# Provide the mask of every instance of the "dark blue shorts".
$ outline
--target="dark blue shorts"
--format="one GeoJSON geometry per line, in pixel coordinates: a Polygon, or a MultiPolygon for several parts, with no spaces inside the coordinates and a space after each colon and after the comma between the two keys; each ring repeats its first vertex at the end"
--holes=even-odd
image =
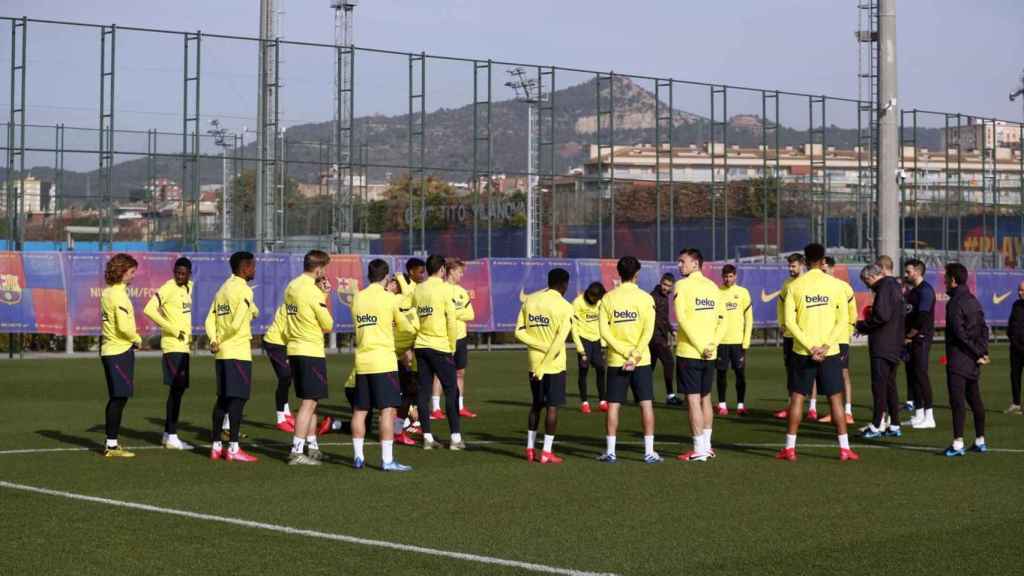
{"type": "Polygon", "coordinates": [[[134,389],[134,372],[135,356],[133,348],[121,354],[101,357],[104,371],[109,398],[132,398],[134,389]]]}
{"type": "Polygon", "coordinates": [[[285,380],[291,381],[291,369],[289,364],[286,346],[266,342],[262,342],[262,347],[266,355],[279,382],[285,380]]]}
{"type": "Polygon", "coordinates": [[[455,364],[456,370],[460,370],[465,369],[468,365],[468,342],[467,338],[462,338],[456,341],[456,349],[454,355],[455,364]]]}
{"type": "Polygon", "coordinates": [[[676,362],[677,379],[685,394],[705,396],[710,394],[715,377],[716,361],[712,360],[696,359],[677,357],[676,362]]]}
{"type": "Polygon", "coordinates": [[[532,377],[529,378],[532,398],[532,403],[533,407],[548,406],[556,407],[563,406],[566,402],[566,372],[563,371],[557,374],[548,374],[544,376],[539,380],[532,377]]]}
{"type": "Polygon", "coordinates": [[[402,399],[401,388],[398,372],[390,372],[388,373],[362,374],[356,375],[356,383],[354,396],[352,400],[352,405],[355,409],[368,411],[372,408],[379,410],[401,406],[402,399]]]}
{"type": "Polygon", "coordinates": [[[216,360],[215,365],[218,397],[227,398],[236,398],[248,400],[251,393],[251,372],[252,362],[243,360],[227,359],[225,360],[216,360]]]}
{"type": "Polygon", "coordinates": [[[844,389],[840,354],[826,357],[823,362],[815,362],[812,357],[794,354],[793,363],[793,376],[790,391],[809,397],[816,381],[818,395],[827,397],[836,394],[842,393],[844,389]]]}
{"type": "Polygon", "coordinates": [[[730,367],[734,370],[738,370],[744,368],[745,364],[745,352],[741,344],[720,344],[717,349],[717,370],[722,371],[727,371],[730,367]]]}
{"type": "Polygon", "coordinates": [[[164,353],[162,359],[163,380],[165,385],[180,388],[189,388],[189,382],[190,354],[186,353],[164,353]]]}
{"type": "Polygon", "coordinates": [[[328,384],[326,364],[326,358],[302,356],[289,356],[289,363],[297,397],[306,400],[320,400],[328,397],[328,384]]]}
{"type": "Polygon", "coordinates": [[[608,371],[607,390],[606,398],[608,402],[625,403],[627,389],[632,389],[634,396],[638,402],[643,401],[653,401],[653,395],[652,370],[650,365],[636,367],[633,371],[625,371],[620,367],[609,367],[608,371]]]}

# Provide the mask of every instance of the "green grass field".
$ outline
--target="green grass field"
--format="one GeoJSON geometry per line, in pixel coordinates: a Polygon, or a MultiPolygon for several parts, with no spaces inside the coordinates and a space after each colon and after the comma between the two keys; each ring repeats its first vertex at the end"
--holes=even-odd
{"type": "MultiPolygon", "coordinates": [[[[658,402],[657,448],[667,461],[655,466],[643,465],[638,408],[625,406],[616,466],[594,461],[604,446],[603,414],[582,415],[575,408],[575,370],[570,370],[570,404],[562,414],[556,451],[566,458],[562,466],[529,465],[521,458],[528,406],[524,352],[473,353],[468,379],[469,404],[480,416],[463,424],[469,452],[425,452],[418,448],[396,447],[400,460],[416,468],[410,475],[380,473],[378,446],[367,446],[368,470],[352,470],[349,437],[333,433],[322,440],[330,461],[316,469],[285,466],[289,436],[273,429],[273,377],[264,357],[254,359],[254,396],[247,406],[244,430],[261,463],[248,465],[208,461],[206,449],[186,454],[159,449],[165,397],[157,358],[139,359],[135,397],[126,408],[122,444],[143,448],[132,461],[109,461],[99,456],[105,389],[98,359],[0,362],[0,481],[158,507],[149,511],[0,486],[0,574],[457,574],[569,573],[664,574],[799,574],[812,573],[977,574],[1020,573],[1024,564],[1020,530],[1024,522],[1024,418],[1000,413],[1008,404],[1007,358],[1001,347],[984,377],[990,453],[949,460],[936,453],[950,442],[950,421],[942,367],[933,362],[938,430],[907,432],[902,439],[855,443],[863,458],[859,463],[839,463],[833,429],[820,423],[802,427],[798,463],[773,460],[785,432],[769,413],[785,402],[780,351],[755,348],[748,357],[750,417],[716,419],[714,439],[719,458],[707,464],[678,463],[673,456],[690,446],[686,413],[658,402]],[[166,513],[163,508],[271,524],[278,529],[166,513]],[[392,549],[352,539],[280,531],[280,526],[406,545],[392,549]],[[409,546],[469,554],[464,559],[432,555],[409,546]],[[537,566],[485,564],[486,558],[526,562],[537,566]]],[[[181,435],[186,441],[205,444],[213,397],[212,359],[202,356],[194,361],[192,388],[183,401],[181,435]]],[[[854,349],[855,414],[861,424],[870,414],[865,348],[854,349]]],[[[348,356],[330,358],[331,395],[324,412],[348,414],[340,385],[352,362],[348,356]]],[[[435,435],[447,441],[447,425],[436,422],[435,435]]]]}

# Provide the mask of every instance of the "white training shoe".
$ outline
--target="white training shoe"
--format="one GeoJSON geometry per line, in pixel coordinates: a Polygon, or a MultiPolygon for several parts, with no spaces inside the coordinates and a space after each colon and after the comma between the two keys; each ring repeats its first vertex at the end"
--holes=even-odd
{"type": "Polygon", "coordinates": [[[173,440],[168,438],[164,438],[162,445],[165,449],[176,450],[193,450],[194,446],[190,444],[179,439],[173,440]]]}
{"type": "Polygon", "coordinates": [[[932,418],[925,417],[919,421],[912,423],[912,427],[916,429],[933,429],[937,427],[933,416],[932,418]]]}

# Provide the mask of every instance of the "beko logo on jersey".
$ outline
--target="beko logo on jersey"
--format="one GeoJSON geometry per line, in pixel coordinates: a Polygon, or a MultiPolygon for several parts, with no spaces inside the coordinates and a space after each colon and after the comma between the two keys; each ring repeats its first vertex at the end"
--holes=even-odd
{"type": "Polygon", "coordinates": [[[588,322],[595,322],[599,321],[599,315],[595,313],[592,313],[588,312],[585,316],[585,321],[588,322]]]}
{"type": "Polygon", "coordinates": [[[216,316],[226,316],[231,314],[231,309],[229,304],[218,304],[216,308],[216,316]]]}
{"type": "Polygon", "coordinates": [[[695,301],[694,306],[695,311],[700,311],[713,310],[715,307],[715,301],[710,298],[695,297],[695,301]]]}
{"type": "Polygon", "coordinates": [[[433,314],[433,310],[432,306],[424,306],[420,307],[417,307],[417,314],[421,317],[429,316],[433,314]]]}
{"type": "Polygon", "coordinates": [[[613,310],[613,316],[614,322],[618,323],[625,322],[632,322],[637,320],[639,315],[636,311],[630,310],[613,310]]]}
{"type": "Polygon", "coordinates": [[[738,308],[738,304],[735,302],[727,302],[726,305],[726,309],[729,310],[734,310],[738,308]]]}
{"type": "Polygon", "coordinates": [[[360,314],[356,316],[356,322],[359,327],[363,327],[372,325],[376,325],[378,321],[378,316],[371,314],[360,314]]]}
{"type": "Polygon", "coordinates": [[[528,321],[531,327],[546,327],[550,325],[550,318],[547,317],[541,314],[528,314],[528,321]]]}
{"type": "Polygon", "coordinates": [[[830,299],[827,295],[805,295],[804,298],[806,307],[809,308],[823,306],[829,305],[830,299]]]}

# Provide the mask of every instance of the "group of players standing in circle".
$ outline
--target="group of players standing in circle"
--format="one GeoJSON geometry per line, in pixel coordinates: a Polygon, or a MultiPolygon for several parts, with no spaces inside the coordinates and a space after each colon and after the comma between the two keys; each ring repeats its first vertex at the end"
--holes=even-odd
{"type": "MultiPolygon", "coordinates": [[[[727,415],[726,380],[729,368],[736,374],[737,415],[745,415],[746,357],[754,324],[750,292],[736,284],[736,267],[723,265],[721,288],[703,274],[703,259],[698,249],[681,250],[677,262],[682,279],[666,273],[650,294],[636,284],[642,264],[630,255],[617,261],[618,285],[606,293],[602,284],[593,282],[570,304],[565,298],[571,275],[561,267],[548,271],[547,288],[523,297],[514,337],[527,347],[531,401],[525,459],[546,464],[563,462],[553,449],[559,409],[566,401],[566,341],[570,336],[577,352],[580,411],[589,414],[588,372],[595,371],[600,411],[606,413],[606,447],[598,460],[614,464],[621,406],[631,392],[641,411],[645,464],[663,461],[654,448],[653,370],[656,362],[662,362],[668,404],[687,406],[693,445],[677,459],[701,463],[717,456],[712,444],[713,417],[727,415]],[[536,444],[541,412],[545,412],[545,432],[539,456],[536,444]],[[678,331],[669,323],[669,304],[674,307],[678,331]],[[717,378],[718,405],[709,397],[717,378]],[[672,387],[676,377],[681,395],[672,387]]],[[[777,294],[779,326],[782,331],[789,404],[775,416],[787,420],[786,442],[776,458],[793,461],[806,397],[811,399],[808,418],[835,424],[841,461],[860,459],[850,447],[847,425],[853,423],[848,347],[854,331],[869,335],[874,417],[862,431],[865,438],[901,435],[895,364],[905,358],[916,412],[909,424],[915,428],[935,428],[926,360],[934,331],[934,293],[924,280],[924,265],[914,259],[906,264],[909,291],[905,297],[885,258],[861,271],[862,280],[876,293],[873,307],[860,322],[852,286],[832,275],[834,264],[821,245],[812,244],[788,258],[790,276],[777,294]],[[816,394],[827,397],[831,413],[817,419],[816,394]]],[[[367,269],[368,286],[354,293],[338,289],[339,296],[350,305],[355,329],[355,366],[344,387],[352,408],[353,466],[365,467],[364,447],[369,412],[378,409],[383,471],[411,471],[394,457],[394,444],[417,445],[412,436],[421,433],[424,450],[442,449],[431,430],[431,420],[447,418],[451,435],[448,449],[464,450],[460,418],[476,416],[464,404],[464,371],[468,362],[466,323],[474,319],[471,294],[459,285],[465,263],[436,255],[406,262],[406,272],[392,275],[386,261],[373,259],[367,269]]],[[[315,249],[303,257],[303,272],[289,283],[261,346],[279,381],[275,397],[278,429],[294,434],[288,464],[317,466],[324,459],[317,438],[340,424],[325,418],[317,425],[317,404],[329,396],[324,337],[334,326],[328,296],[333,289],[325,275],[330,256],[315,249]],[[288,396],[292,383],[302,405],[291,414],[288,396]]],[[[217,397],[211,416],[210,459],[243,462],[259,460],[239,446],[242,412],[252,390],[251,322],[259,315],[249,283],[256,275],[256,261],[250,252],[235,252],[230,259],[231,275],[217,291],[204,324],[214,354],[217,397]]],[[[134,457],[117,443],[122,413],[134,390],[134,351],[142,346],[127,288],[139,265],[129,254],[117,254],[107,262],[101,302],[102,324],[101,357],[107,382],[106,457],[134,457]]],[[[984,452],[984,410],[980,403],[978,366],[987,363],[987,340],[978,335],[980,307],[966,289],[966,268],[953,263],[945,269],[949,294],[947,355],[955,438],[946,455],[962,455],[965,404],[975,415],[976,451],[984,452]]],[[[168,390],[163,445],[169,449],[192,449],[176,435],[182,397],[190,382],[192,282],[190,260],[178,258],[171,277],[152,297],[143,311],[160,329],[163,374],[168,390]]]]}

